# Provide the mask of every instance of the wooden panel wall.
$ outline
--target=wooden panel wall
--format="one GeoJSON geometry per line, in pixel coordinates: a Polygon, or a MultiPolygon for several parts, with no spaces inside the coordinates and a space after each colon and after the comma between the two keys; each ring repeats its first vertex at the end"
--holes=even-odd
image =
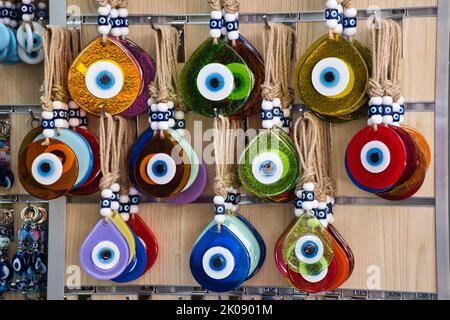
{"type": "MultiPolygon", "coordinates": [[[[377,207],[339,206],[336,225],[355,251],[357,261],[355,273],[344,288],[366,289],[372,272],[380,272],[380,290],[436,292],[435,225],[434,207],[377,207]]],[[[184,207],[177,207],[162,205],[143,205],[141,214],[160,240],[161,254],[154,269],[136,283],[140,285],[195,285],[189,270],[188,259],[195,239],[213,216],[211,205],[192,205],[184,207]]],[[[403,90],[408,102],[433,102],[435,98],[435,76],[436,18],[409,18],[404,19],[404,47],[403,90]]],[[[266,241],[269,253],[267,261],[262,271],[247,285],[252,286],[287,286],[275,267],[271,253],[276,239],[292,218],[291,205],[242,206],[242,213],[256,225],[266,241]]],[[[40,70],[31,71],[23,66],[8,69],[0,64],[0,88],[4,94],[0,95],[0,104],[25,104],[38,102],[38,90],[42,77],[40,70]]],[[[82,242],[99,217],[97,204],[73,204],[68,206],[66,262],[67,266],[79,265],[79,249],[82,242]]],[[[339,197],[369,197],[370,195],[355,188],[348,179],[342,161],[346,145],[355,132],[363,126],[364,121],[333,126],[333,175],[337,182],[339,197]]],[[[129,0],[131,14],[175,14],[208,12],[205,0],[129,0]]],[[[241,0],[243,12],[297,12],[303,10],[323,10],[323,1],[311,0],[255,1],[241,0]]],[[[302,22],[297,24],[298,48],[297,52],[299,57],[313,41],[327,30],[322,23],[302,22]]],[[[362,9],[375,4],[382,8],[436,6],[437,0],[355,0],[356,7],[362,9]]],[[[410,112],[407,117],[407,122],[424,133],[434,151],[434,112],[410,112]]],[[[20,142],[29,129],[29,115],[13,115],[12,151],[14,171],[18,165],[16,157],[20,142]]],[[[185,29],[185,54],[187,59],[199,44],[208,36],[208,26],[188,25],[185,29]]],[[[130,37],[154,56],[154,35],[149,26],[131,26],[130,37]]],[[[263,24],[242,24],[241,32],[262,52],[263,24]]],[[[415,197],[434,197],[434,166],[431,167],[425,185],[415,197]]],[[[69,5],[79,5],[82,13],[94,13],[96,9],[96,0],[69,0],[69,5]]],[[[96,33],[95,25],[82,28],[83,39],[86,44],[96,33]]],[[[368,44],[367,27],[363,21],[357,38],[368,44]]],[[[201,120],[205,129],[211,127],[211,120],[190,114],[188,121],[201,120]]],[[[95,282],[82,275],[82,285],[108,284],[95,282]]],[[[11,193],[23,194],[24,190],[17,184],[11,193]]],[[[138,121],[141,131],[146,125],[145,116],[138,121]]],[[[211,183],[213,176],[213,167],[209,170],[211,183]]],[[[209,187],[204,193],[209,196],[212,192],[209,187]]],[[[259,124],[258,115],[252,123],[259,124]]],[[[90,127],[95,129],[95,123],[90,127]]]]}

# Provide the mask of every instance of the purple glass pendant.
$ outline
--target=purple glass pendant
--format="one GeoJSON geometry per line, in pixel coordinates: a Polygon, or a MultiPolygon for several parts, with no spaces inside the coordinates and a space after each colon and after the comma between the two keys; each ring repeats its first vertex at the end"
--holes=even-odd
{"type": "Polygon", "coordinates": [[[91,277],[98,280],[111,280],[120,276],[127,268],[130,256],[130,251],[126,239],[112,222],[108,222],[101,220],[93,229],[86,239],[81,248],[80,253],[80,260],[84,271],[91,277]]]}
{"type": "Polygon", "coordinates": [[[167,200],[168,204],[178,205],[182,205],[191,204],[201,196],[205,188],[207,181],[207,170],[205,164],[201,162],[199,169],[199,173],[197,178],[191,187],[187,190],[167,200]]]}
{"type": "Polygon", "coordinates": [[[140,115],[148,110],[148,99],[150,98],[149,85],[154,81],[156,73],[156,64],[152,57],[145,52],[142,48],[132,41],[128,39],[123,39],[122,43],[131,53],[137,61],[140,66],[142,70],[143,80],[144,85],[142,91],[138,97],[132,105],[128,109],[124,111],[121,115],[127,117],[132,117],[140,115]]]}

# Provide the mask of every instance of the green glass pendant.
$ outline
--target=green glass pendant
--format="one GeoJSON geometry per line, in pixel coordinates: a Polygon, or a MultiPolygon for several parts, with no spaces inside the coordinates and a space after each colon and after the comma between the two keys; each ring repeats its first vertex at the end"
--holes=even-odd
{"type": "Polygon", "coordinates": [[[221,114],[225,116],[233,115],[242,109],[250,97],[255,84],[255,80],[252,72],[244,60],[235,51],[228,43],[220,39],[214,39],[210,38],[199,47],[185,65],[181,74],[179,83],[180,93],[183,101],[191,110],[203,115],[211,117],[215,116],[215,108],[221,114]]]}
{"type": "Polygon", "coordinates": [[[296,89],[298,95],[308,108],[315,112],[325,116],[338,117],[354,113],[366,103],[368,98],[366,93],[368,88],[369,78],[369,68],[363,55],[367,55],[362,50],[358,43],[353,44],[339,35],[334,34],[332,40],[328,34],[322,37],[311,46],[297,64],[297,68],[294,80],[296,89]]]}
{"type": "Polygon", "coordinates": [[[314,275],[318,274],[327,268],[331,263],[334,256],[333,247],[333,243],[328,233],[317,218],[312,214],[306,211],[298,220],[286,235],[282,248],[283,254],[283,258],[286,262],[288,266],[292,271],[305,275],[314,275]]]}
{"type": "Polygon", "coordinates": [[[264,131],[250,143],[246,150],[241,157],[238,168],[238,176],[243,186],[254,195],[263,199],[274,197],[278,196],[294,188],[300,176],[299,159],[296,149],[292,140],[285,132],[279,129],[273,129],[264,131]]]}

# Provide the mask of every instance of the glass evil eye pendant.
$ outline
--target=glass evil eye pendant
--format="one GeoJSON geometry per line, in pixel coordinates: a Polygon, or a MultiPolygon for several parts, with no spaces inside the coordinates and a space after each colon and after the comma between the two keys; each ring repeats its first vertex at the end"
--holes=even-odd
{"type": "Polygon", "coordinates": [[[19,168],[19,178],[23,187],[32,195],[40,199],[47,200],[53,200],[65,195],[73,188],[78,179],[79,167],[77,158],[73,150],[65,144],[56,140],[50,139],[50,146],[42,145],[45,140],[39,140],[29,145],[19,157],[19,161],[22,165],[19,168]]]}
{"type": "Polygon", "coordinates": [[[361,130],[351,141],[347,149],[345,157],[346,169],[349,176],[353,183],[362,190],[373,193],[381,193],[389,190],[398,183],[404,174],[407,167],[408,151],[404,141],[400,135],[391,127],[385,125],[376,127],[368,127],[361,130]]]}
{"type": "Polygon", "coordinates": [[[182,70],[179,83],[180,93],[184,103],[192,110],[205,116],[215,117],[215,108],[221,114],[225,116],[233,115],[242,109],[249,99],[254,88],[255,82],[254,75],[242,57],[238,55],[228,43],[221,39],[216,39],[210,38],[201,45],[193,54],[182,70]]]}
{"type": "Polygon", "coordinates": [[[100,110],[103,106],[104,111],[112,115],[116,115],[122,113],[130,107],[142,92],[144,82],[141,68],[133,56],[120,41],[108,36],[104,44],[101,36],[92,41],[81,53],[74,62],[69,72],[68,86],[72,98],[78,105],[89,113],[96,115],[100,115],[100,110]]]}
{"type": "Polygon", "coordinates": [[[122,274],[118,277],[112,280],[115,282],[120,283],[127,283],[136,280],[141,277],[144,273],[146,268],[147,262],[147,254],[146,249],[144,244],[137,236],[133,231],[134,240],[136,244],[135,253],[134,251],[134,256],[131,262],[122,274]]]}
{"type": "Polygon", "coordinates": [[[310,110],[321,115],[340,118],[339,117],[351,114],[355,112],[363,106],[368,100],[367,92],[369,81],[369,69],[365,59],[357,48],[351,43],[338,34],[333,34],[333,39],[327,34],[322,37],[311,46],[297,64],[294,80],[297,93],[300,98],[310,110]]]}
{"type": "Polygon", "coordinates": [[[242,241],[226,226],[222,226],[219,232],[217,224],[211,224],[198,240],[192,252],[190,260],[190,267],[192,274],[197,282],[203,287],[211,291],[218,292],[227,292],[235,289],[245,282],[249,275],[251,260],[250,255],[242,241]]]}
{"type": "Polygon", "coordinates": [[[133,181],[136,181],[136,187],[142,193],[150,197],[164,199],[175,195],[184,190],[189,181],[191,174],[191,164],[188,156],[186,152],[182,147],[173,137],[169,132],[165,131],[162,138],[159,134],[148,141],[138,152],[133,170],[133,181]]]}
{"type": "Polygon", "coordinates": [[[292,140],[285,132],[279,129],[274,129],[270,130],[265,130],[251,142],[241,157],[238,167],[238,175],[241,182],[244,187],[253,194],[263,199],[276,197],[293,189],[300,175],[299,160],[298,155],[292,140]]]}
{"type": "Polygon", "coordinates": [[[126,240],[115,224],[110,221],[100,220],[83,243],[80,252],[80,259],[83,270],[91,277],[98,280],[111,280],[120,276],[125,270],[129,264],[130,260],[130,249],[126,240]]]}

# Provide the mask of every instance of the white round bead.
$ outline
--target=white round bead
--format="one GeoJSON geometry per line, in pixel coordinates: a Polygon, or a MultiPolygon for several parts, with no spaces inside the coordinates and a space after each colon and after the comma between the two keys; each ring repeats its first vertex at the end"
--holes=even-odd
{"type": "Polygon", "coordinates": [[[111,9],[110,14],[112,19],[113,17],[114,19],[119,17],[119,11],[116,9],[111,9]]]}
{"type": "Polygon", "coordinates": [[[283,122],[282,122],[280,117],[275,117],[274,120],[274,126],[280,128],[283,126],[283,122]]]}
{"type": "Polygon", "coordinates": [[[383,122],[383,116],[381,115],[375,115],[371,117],[372,125],[381,125],[383,122]]]}
{"type": "Polygon", "coordinates": [[[273,129],[275,124],[274,125],[274,121],[272,120],[266,120],[262,122],[262,125],[264,129],[273,129]]]}
{"type": "Polygon", "coordinates": [[[64,106],[63,102],[59,101],[53,101],[52,104],[53,109],[56,110],[63,110],[64,106]]]}
{"type": "Polygon", "coordinates": [[[10,20],[9,22],[9,26],[14,29],[15,28],[19,25],[18,24],[17,20],[10,20]]]}
{"type": "Polygon", "coordinates": [[[112,212],[113,211],[109,208],[102,208],[100,211],[101,216],[107,218],[111,216],[112,212]]]}
{"type": "Polygon", "coordinates": [[[281,110],[283,111],[283,116],[286,118],[290,118],[292,114],[291,110],[289,109],[285,109],[281,110]]]}
{"type": "Polygon", "coordinates": [[[348,8],[344,10],[344,16],[346,17],[353,18],[357,17],[357,9],[355,8],[348,8]]]}
{"type": "Polygon", "coordinates": [[[213,198],[215,199],[213,200],[215,205],[221,205],[225,204],[225,198],[224,198],[221,196],[217,196],[213,198]]]}
{"type": "Polygon", "coordinates": [[[295,210],[294,212],[296,217],[299,218],[306,212],[302,209],[295,209],[295,210]]]}
{"type": "Polygon", "coordinates": [[[336,9],[338,5],[337,1],[335,0],[328,0],[326,3],[327,10],[328,9],[336,9]]]}
{"type": "Polygon", "coordinates": [[[167,112],[169,110],[168,105],[167,103],[160,103],[156,106],[158,106],[158,111],[161,112],[167,112]]]}
{"type": "Polygon", "coordinates": [[[315,188],[315,187],[314,183],[307,183],[303,185],[303,190],[310,192],[314,192],[315,188]]]}
{"type": "Polygon", "coordinates": [[[52,120],[53,118],[53,114],[52,112],[48,112],[44,111],[43,113],[42,111],[42,118],[45,120],[52,120]]]}
{"type": "Polygon", "coordinates": [[[121,195],[119,199],[120,203],[121,203],[125,204],[130,202],[130,199],[128,195],[122,195],[122,197],[121,195]]]}
{"type": "Polygon", "coordinates": [[[151,107],[151,111],[154,112],[158,112],[158,104],[152,104],[151,107]]]}
{"type": "Polygon", "coordinates": [[[103,26],[98,26],[98,33],[102,35],[107,35],[109,34],[111,30],[111,26],[105,26],[101,25],[103,26]]]}
{"type": "Polygon", "coordinates": [[[139,191],[135,188],[133,187],[131,188],[130,189],[129,194],[132,196],[136,196],[140,195],[139,191]]]}
{"type": "Polygon", "coordinates": [[[54,138],[55,134],[55,131],[52,129],[47,129],[43,131],[43,134],[45,138],[54,138]]]}
{"type": "Polygon", "coordinates": [[[222,31],[218,29],[210,29],[210,37],[213,38],[220,38],[222,35],[222,31]]]}
{"type": "Polygon", "coordinates": [[[166,104],[168,104],[169,111],[170,110],[174,109],[175,105],[173,101],[170,101],[166,104]]]}
{"type": "Polygon", "coordinates": [[[58,128],[64,128],[65,126],[65,122],[67,121],[60,119],[56,119],[55,122],[55,127],[58,128]]]}
{"type": "Polygon", "coordinates": [[[226,215],[216,215],[215,218],[216,223],[223,225],[226,221],[226,215]]]}
{"type": "Polygon", "coordinates": [[[80,111],[80,116],[82,117],[86,117],[87,115],[86,111],[82,109],[80,111]]]}
{"type": "Polygon", "coordinates": [[[262,103],[262,110],[267,111],[273,110],[274,106],[272,101],[264,100],[262,103]]]}
{"type": "Polygon", "coordinates": [[[334,33],[339,34],[341,35],[343,32],[343,26],[342,24],[338,24],[333,30],[334,33]]]}
{"type": "Polygon", "coordinates": [[[371,118],[369,118],[367,122],[368,126],[373,126],[374,124],[371,118]]]}
{"type": "Polygon", "coordinates": [[[310,211],[314,209],[314,202],[303,202],[302,206],[303,210],[308,211],[310,211]]]}
{"type": "Polygon", "coordinates": [[[116,193],[120,192],[121,188],[119,184],[117,183],[113,184],[111,187],[111,191],[115,193],[116,193]]]}
{"type": "Polygon", "coordinates": [[[233,204],[231,210],[234,214],[235,213],[238,211],[238,206],[234,205],[233,204]]]}
{"type": "Polygon", "coordinates": [[[382,99],[383,105],[392,105],[393,101],[393,98],[390,96],[384,96],[382,99]]]}
{"type": "Polygon", "coordinates": [[[168,121],[163,121],[165,122],[159,122],[158,125],[159,130],[168,130],[170,127],[170,125],[168,121]]]}
{"type": "Polygon", "coordinates": [[[296,192],[296,197],[300,199],[302,198],[303,194],[303,190],[299,190],[297,191],[296,192]]]}
{"type": "Polygon", "coordinates": [[[369,102],[369,106],[378,105],[382,105],[383,103],[383,98],[381,97],[372,97],[369,102]]]}
{"type": "Polygon", "coordinates": [[[357,29],[355,28],[345,28],[343,32],[343,34],[347,37],[354,37],[357,33],[357,29]]]}
{"type": "Polygon", "coordinates": [[[147,101],[147,105],[150,107],[154,104],[155,104],[154,100],[151,98],[150,97],[147,101]]]}
{"type": "Polygon", "coordinates": [[[111,31],[111,35],[115,37],[120,37],[122,35],[121,30],[120,28],[112,28],[111,31]]]}
{"type": "Polygon", "coordinates": [[[76,127],[80,126],[81,122],[78,118],[71,118],[69,121],[70,128],[71,127],[76,127]]]}
{"type": "Polygon", "coordinates": [[[124,222],[128,222],[130,218],[130,214],[126,213],[122,213],[124,214],[121,214],[121,216],[124,222]]]}
{"type": "Polygon", "coordinates": [[[113,194],[112,190],[108,189],[106,189],[102,191],[101,196],[102,198],[111,199],[113,195],[113,194]]]}
{"type": "Polygon", "coordinates": [[[228,22],[232,22],[236,20],[237,19],[237,15],[235,14],[230,13],[226,13],[224,17],[225,21],[228,22]]]}
{"type": "Polygon", "coordinates": [[[139,206],[136,206],[134,205],[130,207],[130,213],[133,214],[138,214],[139,212],[139,206]]]}
{"type": "Polygon", "coordinates": [[[383,116],[383,124],[388,125],[390,125],[394,123],[394,121],[393,116],[383,116]]]}
{"type": "Polygon", "coordinates": [[[403,96],[401,96],[398,101],[399,104],[402,105],[405,103],[405,100],[403,96]]]}
{"type": "Polygon", "coordinates": [[[330,19],[326,21],[326,24],[327,28],[331,29],[335,29],[338,25],[338,20],[336,19],[330,19]]]}
{"type": "Polygon", "coordinates": [[[27,14],[23,14],[22,16],[22,20],[26,22],[32,21],[31,20],[31,16],[27,14]]]}
{"type": "Polygon", "coordinates": [[[318,205],[318,209],[321,210],[326,210],[327,206],[327,203],[321,202],[319,202],[318,205]]]}
{"type": "Polygon", "coordinates": [[[392,106],[394,112],[399,112],[400,110],[400,104],[396,103],[393,103],[392,106]]]}
{"type": "Polygon", "coordinates": [[[320,203],[316,200],[315,200],[311,203],[313,203],[313,208],[316,209],[318,208],[319,204],[320,203]]]}
{"type": "Polygon", "coordinates": [[[130,32],[129,28],[127,27],[123,27],[122,26],[121,31],[122,36],[128,36],[130,32]]]}
{"type": "Polygon", "coordinates": [[[38,4],[38,8],[41,9],[47,9],[47,4],[44,2],[39,2],[38,4]]]}
{"type": "Polygon", "coordinates": [[[176,112],[175,113],[174,119],[175,118],[177,120],[184,120],[185,118],[185,113],[182,111],[178,111],[176,112]]]}
{"type": "Polygon", "coordinates": [[[176,125],[176,123],[174,119],[169,119],[169,124],[170,128],[174,128],[176,125]]]}
{"type": "Polygon", "coordinates": [[[330,214],[327,216],[327,220],[329,224],[334,224],[335,218],[334,220],[334,215],[330,214]]]}
{"type": "Polygon", "coordinates": [[[70,101],[69,104],[69,108],[74,110],[78,110],[80,108],[76,102],[72,101],[70,101]]]}
{"type": "Polygon", "coordinates": [[[120,204],[117,200],[117,202],[115,201],[111,203],[111,210],[115,211],[119,210],[120,206],[120,204]]]}
{"type": "Polygon", "coordinates": [[[328,222],[326,219],[322,219],[324,220],[320,220],[320,222],[325,229],[328,228],[329,223],[328,222]]]}
{"type": "Polygon", "coordinates": [[[154,131],[159,130],[159,123],[157,122],[151,122],[151,129],[154,131]]]}
{"type": "Polygon", "coordinates": [[[111,11],[110,7],[106,7],[102,6],[98,8],[98,14],[101,16],[108,16],[110,13],[110,9],[111,11]]]}
{"type": "Polygon", "coordinates": [[[128,17],[129,13],[127,9],[125,8],[120,8],[118,11],[119,17],[125,18],[128,17]]]}
{"type": "Polygon", "coordinates": [[[222,16],[222,11],[212,11],[211,14],[211,18],[214,19],[222,19],[223,15],[222,16]]]}
{"type": "Polygon", "coordinates": [[[279,98],[275,98],[273,101],[273,106],[276,107],[281,107],[281,100],[279,98]]]}
{"type": "Polygon", "coordinates": [[[25,4],[31,4],[32,0],[22,0],[22,3],[25,4]]]}
{"type": "Polygon", "coordinates": [[[344,11],[343,6],[340,4],[338,4],[336,8],[336,9],[339,11],[337,12],[342,14],[344,11]]]}
{"type": "Polygon", "coordinates": [[[233,32],[228,32],[227,36],[229,40],[233,41],[234,40],[238,40],[240,35],[239,31],[231,31],[233,32]]]}

